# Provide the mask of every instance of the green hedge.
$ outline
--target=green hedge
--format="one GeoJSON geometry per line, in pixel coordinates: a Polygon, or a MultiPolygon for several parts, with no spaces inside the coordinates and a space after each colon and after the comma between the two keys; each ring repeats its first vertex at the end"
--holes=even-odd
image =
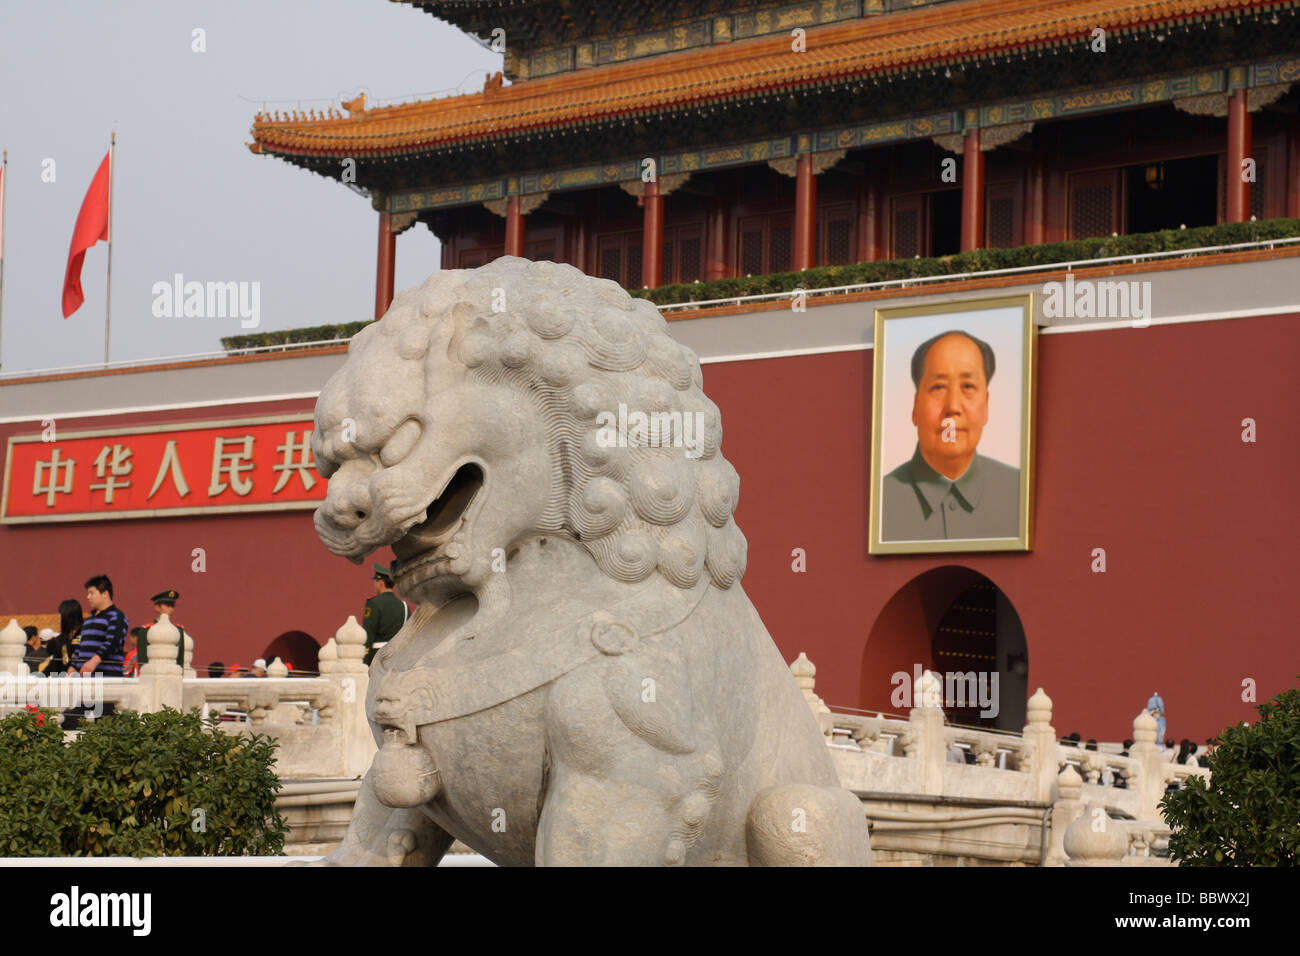
{"type": "Polygon", "coordinates": [[[662,305],[793,291],[796,287],[810,289],[1086,260],[1300,236],[1300,219],[1278,219],[1259,222],[1238,223],[1110,237],[1102,237],[1004,249],[982,249],[949,256],[880,261],[696,283],[667,285],[649,290],[630,290],[630,294],[662,305]]]}
{"type": "Polygon", "coordinates": [[[333,339],[349,339],[371,322],[369,320],[336,325],[324,325],[225,337],[221,338],[222,348],[232,352],[261,347],[291,344],[324,342],[333,339]]]}
{"type": "Polygon", "coordinates": [[[218,729],[217,720],[165,709],[156,713],[117,712],[88,724],[73,742],[65,744],[57,712],[30,710],[0,720],[0,856],[190,856],[271,855],[280,853],[288,828],[273,802],[280,783],[272,769],[277,742],[263,735],[235,736],[218,729]]]}
{"type": "MultiPolygon", "coordinates": [[[[652,289],[629,290],[630,294],[662,305],[785,292],[798,288],[809,289],[1067,262],[1294,237],[1300,236],[1300,219],[1275,219],[1256,222],[1238,223],[1110,237],[1102,237],[1004,249],[985,249],[948,256],[879,261],[705,282],[669,284],[652,289]]],[[[229,352],[255,347],[349,338],[369,322],[341,324],[227,337],[220,341],[229,352]]]]}

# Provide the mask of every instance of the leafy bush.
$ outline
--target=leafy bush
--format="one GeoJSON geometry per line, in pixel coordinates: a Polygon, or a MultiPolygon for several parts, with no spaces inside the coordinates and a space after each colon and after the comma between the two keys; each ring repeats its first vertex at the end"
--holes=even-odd
{"type": "MultiPolygon", "coordinates": [[[[1275,219],[1110,237],[1102,237],[1004,249],[982,249],[941,257],[887,260],[704,282],[668,284],[652,289],[629,289],[629,294],[663,305],[819,288],[1068,262],[1082,262],[1092,259],[1287,238],[1300,237],[1300,219],[1275,219]]],[[[233,352],[254,347],[317,342],[352,337],[369,322],[355,322],[227,337],[220,339],[225,350],[233,352]]]]}
{"type": "Polygon", "coordinates": [[[1261,716],[1255,724],[1226,727],[1208,761],[1211,778],[1208,786],[1200,777],[1189,778],[1185,788],[1165,796],[1161,804],[1167,822],[1171,826],[1170,856],[1185,866],[1296,866],[1300,849],[1300,690],[1292,688],[1256,708],[1261,716]]]}
{"type": "Polygon", "coordinates": [[[288,828],[273,802],[280,783],[272,769],[277,742],[263,735],[235,736],[220,731],[216,719],[165,709],[156,713],[118,712],[91,723],[74,741],[65,745],[57,713],[28,711],[0,720],[0,856],[246,855],[280,853],[288,828]]]}

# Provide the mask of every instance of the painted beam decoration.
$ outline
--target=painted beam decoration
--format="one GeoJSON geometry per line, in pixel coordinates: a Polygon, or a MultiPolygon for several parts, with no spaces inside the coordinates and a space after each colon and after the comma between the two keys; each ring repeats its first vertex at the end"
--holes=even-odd
{"type": "Polygon", "coordinates": [[[874,389],[869,552],[879,554],[1032,550],[1033,529],[1033,435],[1036,365],[1036,335],[1031,295],[875,310],[874,389]]]}
{"type": "Polygon", "coordinates": [[[157,426],[130,427],[60,434],[50,419],[41,433],[10,437],[6,455],[0,523],[15,524],[316,508],[326,495],[326,481],[317,473],[311,447],[313,420],[308,414],[157,426]]]}

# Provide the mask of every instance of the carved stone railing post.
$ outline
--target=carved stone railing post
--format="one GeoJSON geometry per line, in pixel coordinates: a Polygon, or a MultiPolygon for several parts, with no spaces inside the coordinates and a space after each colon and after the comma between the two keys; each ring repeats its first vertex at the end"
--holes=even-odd
{"type": "Polygon", "coordinates": [[[889,751],[889,742],[882,737],[883,720],[879,718],[863,718],[852,735],[852,739],[856,742],[863,751],[885,754],[889,751]]]}
{"type": "Polygon", "coordinates": [[[290,675],[287,667],[282,661],[277,655],[267,667],[267,678],[286,678],[290,675]]]}
{"type": "Polygon", "coordinates": [[[927,670],[922,676],[914,695],[915,706],[909,711],[908,756],[922,761],[921,782],[923,793],[938,794],[943,793],[943,775],[946,758],[946,749],[944,737],[944,714],[939,704],[942,699],[942,686],[934,673],[927,670]]]}
{"type": "Polygon", "coordinates": [[[318,672],[323,677],[332,673],[338,660],[338,652],[336,640],[332,636],[321,648],[318,654],[318,672]]]}
{"type": "Polygon", "coordinates": [[[1064,846],[1065,833],[1084,811],[1084,805],[1080,798],[1082,787],[1082,779],[1073,767],[1068,764],[1055,780],[1059,794],[1052,806],[1048,849],[1044,862],[1046,866],[1059,866],[1064,864],[1066,857],[1064,846]]]}
{"type": "Polygon", "coordinates": [[[7,626],[0,633],[0,674],[7,674],[21,677],[27,673],[27,668],[23,660],[25,648],[26,635],[24,631],[17,623],[16,618],[11,618],[7,626]]]}
{"type": "Polygon", "coordinates": [[[805,653],[801,651],[795,661],[789,665],[798,685],[810,707],[824,735],[830,738],[834,728],[830,710],[814,691],[816,667],[807,657],[805,653]]]}
{"type": "Polygon", "coordinates": [[[989,737],[981,736],[976,741],[973,747],[976,757],[976,766],[991,768],[996,766],[997,762],[998,745],[996,740],[989,737]]]}
{"type": "Polygon", "coordinates": [[[170,621],[169,615],[165,613],[146,632],[148,661],[140,667],[140,680],[145,687],[139,699],[141,711],[156,711],[165,706],[181,710],[183,698],[183,669],[177,662],[180,632],[170,621]]]}
{"type": "Polygon", "coordinates": [[[369,668],[364,662],[366,632],[353,615],[349,616],[346,623],[336,631],[335,640],[337,658],[327,676],[340,684],[339,707],[336,717],[344,740],[344,762],[346,775],[361,775],[367,771],[377,749],[365,711],[369,668]]]}
{"type": "Polygon", "coordinates": [[[1139,793],[1140,819],[1157,820],[1162,819],[1158,806],[1165,793],[1165,772],[1168,765],[1164,761],[1156,741],[1157,721],[1144,709],[1133,720],[1133,745],[1129,752],[1130,757],[1138,763],[1137,771],[1129,777],[1128,788],[1139,793]]]}
{"type": "Polygon", "coordinates": [[[1040,686],[1027,702],[1027,722],[1024,728],[1020,756],[1020,769],[1033,778],[1033,799],[1040,802],[1050,802],[1054,799],[1057,780],[1058,764],[1057,760],[1058,748],[1055,731],[1051,724],[1052,702],[1040,686]]]}

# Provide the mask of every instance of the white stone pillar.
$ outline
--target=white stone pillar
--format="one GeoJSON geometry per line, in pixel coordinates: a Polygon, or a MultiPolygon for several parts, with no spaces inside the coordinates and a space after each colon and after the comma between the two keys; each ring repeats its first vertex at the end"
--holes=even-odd
{"type": "Polygon", "coordinates": [[[1168,766],[1163,759],[1156,741],[1157,721],[1144,709],[1133,720],[1133,736],[1134,744],[1128,755],[1139,763],[1136,780],[1130,779],[1127,786],[1138,791],[1140,809],[1139,818],[1146,820],[1158,820],[1162,818],[1158,806],[1165,793],[1166,782],[1165,773],[1168,766]]]}
{"type": "Polygon", "coordinates": [[[821,698],[814,692],[816,667],[807,657],[805,653],[801,651],[795,661],[790,664],[790,669],[813,713],[823,734],[828,737],[833,733],[833,720],[829,709],[821,698]]]}
{"type": "Polygon", "coordinates": [[[267,678],[286,678],[290,675],[287,667],[282,661],[277,655],[267,667],[267,678]]]}
{"type": "Polygon", "coordinates": [[[148,661],[140,667],[140,680],[148,686],[140,701],[141,710],[156,711],[165,706],[181,710],[183,698],[183,668],[176,662],[180,632],[170,621],[169,615],[165,613],[146,632],[148,661]]]}
{"type": "Polygon", "coordinates": [[[26,633],[17,623],[16,618],[11,618],[7,626],[0,633],[0,674],[7,674],[17,676],[23,676],[28,672],[23,659],[25,651],[26,633]]]}
{"type": "Polygon", "coordinates": [[[346,775],[363,775],[369,768],[377,749],[366,713],[369,668],[364,662],[366,632],[353,615],[349,616],[345,624],[337,630],[334,640],[338,657],[328,676],[340,685],[340,701],[337,721],[339,725],[345,750],[344,763],[346,775]]]}
{"type": "Polygon", "coordinates": [[[1054,728],[1051,726],[1052,702],[1040,686],[1027,703],[1027,722],[1022,734],[1021,771],[1031,774],[1033,799],[1042,802],[1052,802],[1055,798],[1058,767],[1058,745],[1054,728]]]}
{"type": "Polygon", "coordinates": [[[909,713],[909,728],[905,745],[908,757],[921,761],[921,792],[929,794],[941,794],[943,790],[943,776],[947,753],[944,737],[944,713],[939,705],[942,700],[942,684],[933,672],[925,671],[914,693],[914,706],[909,713]]]}
{"type": "Polygon", "coordinates": [[[1063,866],[1067,857],[1064,844],[1065,833],[1084,811],[1084,805],[1081,799],[1082,779],[1074,767],[1068,764],[1056,779],[1059,796],[1054,802],[1051,812],[1048,848],[1044,862],[1046,866],[1063,866]]]}

